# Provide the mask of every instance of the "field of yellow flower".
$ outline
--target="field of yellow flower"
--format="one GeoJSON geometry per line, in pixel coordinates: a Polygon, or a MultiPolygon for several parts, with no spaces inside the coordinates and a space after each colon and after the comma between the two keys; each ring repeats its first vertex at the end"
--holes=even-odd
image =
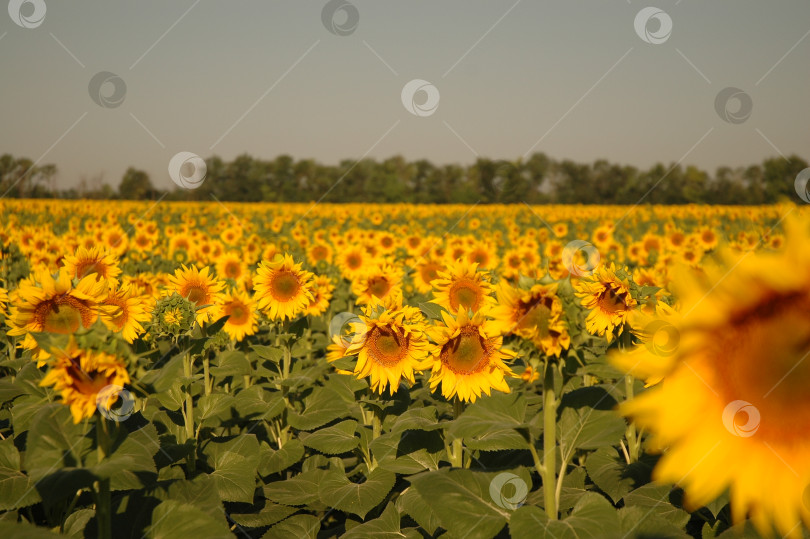
{"type": "Polygon", "coordinates": [[[4,200],[0,202],[0,529],[1,537],[204,538],[247,537],[465,537],[680,537],[803,536],[810,521],[810,360],[810,211],[788,204],[764,207],[299,205],[4,200]]]}

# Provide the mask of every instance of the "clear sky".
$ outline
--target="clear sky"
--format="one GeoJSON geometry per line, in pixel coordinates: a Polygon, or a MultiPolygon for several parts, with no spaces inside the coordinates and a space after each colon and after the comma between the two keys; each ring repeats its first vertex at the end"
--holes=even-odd
{"type": "MultiPolygon", "coordinates": [[[[165,0],[60,2],[41,0],[47,9],[40,23],[33,3],[22,4],[22,16],[32,28],[23,28],[0,9],[0,119],[0,151],[58,165],[57,187],[64,188],[100,173],[115,187],[130,164],[148,171],[157,187],[171,186],[167,166],[172,156],[181,151],[230,159],[243,152],[268,159],[283,153],[330,163],[367,156],[383,158],[399,153],[409,159],[427,158],[436,163],[471,163],[477,155],[511,160],[535,152],[587,162],[600,158],[645,167],[656,162],[694,164],[712,171],[719,165],[748,165],[782,153],[810,157],[810,108],[806,97],[810,82],[810,3],[806,0],[551,1],[531,0],[353,0],[330,19],[345,36],[330,32],[322,21],[326,0],[165,0]],[[408,112],[401,98],[402,87],[415,78],[430,82],[438,91],[438,106],[421,116],[408,112]],[[119,106],[104,108],[90,99],[89,84],[101,70],[117,75],[127,85],[119,106]],[[726,87],[740,88],[753,106],[735,117],[741,101],[729,101],[727,122],[716,112],[716,96],[726,87]],[[654,16],[637,32],[634,22],[640,10],[652,6],[654,16]]],[[[101,98],[113,96],[116,78],[101,86],[101,98]]],[[[415,96],[417,113],[428,95],[420,90],[415,96]]]]}

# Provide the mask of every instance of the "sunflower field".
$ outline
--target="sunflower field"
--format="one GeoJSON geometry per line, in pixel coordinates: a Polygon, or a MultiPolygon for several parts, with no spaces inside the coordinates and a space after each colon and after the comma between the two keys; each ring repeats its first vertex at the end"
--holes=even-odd
{"type": "Polygon", "coordinates": [[[810,360],[810,212],[790,204],[756,207],[675,206],[466,206],[186,203],[1,200],[0,234],[0,537],[277,538],[712,537],[805,536],[810,520],[810,360]]]}

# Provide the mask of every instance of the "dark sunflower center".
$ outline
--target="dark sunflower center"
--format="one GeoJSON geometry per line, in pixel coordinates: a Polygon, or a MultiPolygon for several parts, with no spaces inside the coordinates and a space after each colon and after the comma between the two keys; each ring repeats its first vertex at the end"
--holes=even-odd
{"type": "Polygon", "coordinates": [[[552,299],[541,296],[531,298],[530,302],[525,302],[519,301],[517,311],[519,316],[517,326],[518,329],[538,329],[541,335],[546,335],[548,332],[549,323],[551,312],[552,299]]]}
{"type": "Polygon", "coordinates": [[[84,395],[93,395],[99,393],[105,386],[110,385],[111,379],[101,373],[95,371],[87,372],[82,370],[78,359],[71,359],[71,364],[67,369],[67,373],[71,380],[71,384],[76,391],[84,395]]]}
{"type": "Polygon", "coordinates": [[[429,284],[430,282],[438,277],[437,271],[440,268],[436,265],[431,264],[420,267],[420,275],[424,281],[424,282],[429,284]]]}
{"type": "MultiPolygon", "coordinates": [[[[750,310],[733,318],[730,329],[718,337],[716,347],[710,352],[717,358],[712,362],[718,366],[718,379],[722,396],[729,402],[740,400],[753,404],[761,416],[757,435],[781,440],[805,437],[810,425],[810,397],[807,388],[810,383],[810,323],[806,322],[810,300],[802,294],[774,297],[750,310]]],[[[733,418],[738,422],[747,420],[741,412],[741,419],[733,418]]]]}
{"type": "Polygon", "coordinates": [[[224,307],[225,314],[229,316],[228,323],[235,325],[240,325],[247,322],[249,312],[243,304],[239,303],[234,303],[224,307]]]}
{"type": "Polygon", "coordinates": [[[482,371],[490,362],[491,350],[488,342],[479,335],[478,328],[469,326],[462,329],[460,335],[447,342],[442,348],[440,358],[443,364],[456,374],[472,374],[482,371]]]}
{"type": "Polygon", "coordinates": [[[271,281],[271,288],[274,298],[281,301],[288,301],[296,297],[300,289],[300,284],[296,275],[287,270],[282,270],[275,274],[271,281]]]}
{"type": "Polygon", "coordinates": [[[230,262],[226,265],[225,272],[227,277],[234,278],[240,276],[241,273],[239,263],[235,262],[230,262]]]}
{"type": "Polygon", "coordinates": [[[449,301],[453,310],[457,310],[460,306],[466,309],[476,310],[480,307],[481,299],[483,292],[479,284],[469,279],[462,279],[453,284],[449,292],[449,301]]]}
{"type": "Polygon", "coordinates": [[[374,296],[381,298],[385,297],[391,288],[391,284],[386,278],[382,277],[377,277],[369,279],[368,284],[368,291],[374,296]]]}
{"type": "Polygon", "coordinates": [[[623,295],[615,293],[612,289],[608,288],[599,295],[597,303],[601,311],[612,314],[626,310],[626,306],[623,295]]]}
{"type": "Polygon", "coordinates": [[[76,270],[77,275],[80,279],[88,275],[95,273],[102,277],[105,276],[106,273],[102,264],[98,261],[85,261],[78,264],[76,270]]]}
{"type": "Polygon", "coordinates": [[[42,327],[42,331],[51,333],[68,334],[75,333],[81,326],[90,327],[95,319],[92,311],[83,301],[68,295],[63,295],[42,303],[36,307],[34,318],[42,327]]]}
{"type": "Polygon", "coordinates": [[[185,296],[188,301],[196,305],[203,304],[207,296],[205,289],[199,286],[192,285],[187,288],[185,296]]]}
{"type": "Polygon", "coordinates": [[[367,339],[369,356],[378,363],[384,366],[389,367],[396,365],[406,356],[409,344],[409,338],[391,329],[376,327],[369,332],[367,339]]]}
{"type": "Polygon", "coordinates": [[[346,262],[348,267],[352,269],[356,269],[361,266],[362,262],[361,258],[359,256],[355,255],[351,255],[347,257],[346,262]]]}

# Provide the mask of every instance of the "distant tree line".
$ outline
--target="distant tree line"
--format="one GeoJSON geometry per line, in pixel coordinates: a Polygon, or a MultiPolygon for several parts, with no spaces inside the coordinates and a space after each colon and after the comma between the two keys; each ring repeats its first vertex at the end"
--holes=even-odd
{"type": "Polygon", "coordinates": [[[39,165],[26,158],[16,158],[8,154],[0,156],[0,196],[24,198],[156,199],[163,196],[170,200],[210,200],[214,197],[222,201],[325,202],[490,203],[531,203],[634,204],[638,202],[658,204],[682,204],[689,203],[757,205],[775,202],[786,197],[795,199],[794,179],[809,164],[798,156],[768,158],[760,164],[737,168],[719,167],[713,175],[694,166],[656,164],[647,170],[600,160],[587,164],[567,160],[557,161],[539,152],[525,160],[509,161],[480,158],[468,166],[454,164],[436,165],[426,160],[408,161],[399,155],[385,159],[345,160],[336,165],[324,165],[312,159],[296,159],[283,154],[270,161],[243,154],[228,162],[216,156],[206,159],[207,175],[202,185],[194,190],[175,188],[169,191],[157,189],[146,172],[129,167],[116,190],[103,181],[103,175],[82,178],[76,187],[60,191],[54,187],[56,165],[39,165]]]}

